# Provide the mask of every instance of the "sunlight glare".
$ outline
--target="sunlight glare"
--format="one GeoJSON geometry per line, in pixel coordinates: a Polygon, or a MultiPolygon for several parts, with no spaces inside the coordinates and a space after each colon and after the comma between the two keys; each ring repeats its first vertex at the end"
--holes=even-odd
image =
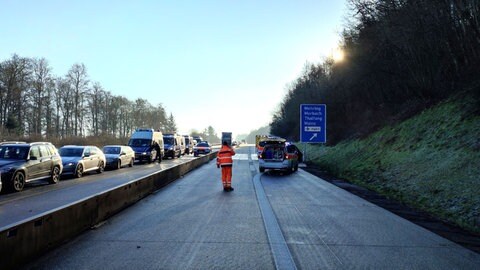
{"type": "Polygon", "coordinates": [[[340,62],[344,60],[344,53],[342,49],[338,48],[334,50],[332,54],[332,57],[335,62],[340,62]]]}

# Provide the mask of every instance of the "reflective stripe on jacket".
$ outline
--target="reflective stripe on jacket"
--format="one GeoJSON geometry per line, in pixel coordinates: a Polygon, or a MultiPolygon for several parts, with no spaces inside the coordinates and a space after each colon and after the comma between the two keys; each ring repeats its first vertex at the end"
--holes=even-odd
{"type": "Polygon", "coordinates": [[[223,145],[222,146],[220,150],[217,155],[217,165],[224,166],[232,166],[233,163],[232,156],[235,155],[235,151],[231,148],[227,146],[223,145]]]}

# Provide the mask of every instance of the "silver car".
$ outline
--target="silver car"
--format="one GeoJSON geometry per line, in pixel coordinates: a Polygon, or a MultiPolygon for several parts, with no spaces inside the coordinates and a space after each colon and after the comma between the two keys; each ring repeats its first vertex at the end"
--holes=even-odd
{"type": "Polygon", "coordinates": [[[286,143],[278,143],[276,144],[269,144],[265,145],[260,155],[259,160],[259,171],[263,173],[266,169],[275,170],[280,170],[290,172],[294,172],[298,170],[299,159],[301,159],[302,154],[298,148],[295,145],[286,143]]]}
{"type": "Polygon", "coordinates": [[[96,171],[97,173],[101,173],[105,170],[106,160],[104,153],[98,147],[94,146],[77,146],[71,145],[69,146],[64,146],[59,149],[60,156],[62,157],[63,165],[63,175],[72,175],[77,178],[82,177],[84,173],[91,171],[96,171]]]}
{"type": "Polygon", "coordinates": [[[133,166],[135,159],[135,153],[130,146],[116,145],[107,145],[103,147],[103,152],[106,158],[106,168],[119,169],[124,166],[128,165],[129,167],[133,166]]]}

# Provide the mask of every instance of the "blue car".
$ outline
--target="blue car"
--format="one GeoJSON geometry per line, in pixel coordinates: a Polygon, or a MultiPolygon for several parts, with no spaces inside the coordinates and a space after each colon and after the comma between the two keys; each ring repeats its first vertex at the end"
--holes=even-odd
{"type": "Polygon", "coordinates": [[[63,165],[63,175],[72,175],[77,178],[82,177],[84,173],[96,170],[97,173],[101,173],[104,171],[106,164],[106,159],[104,153],[100,149],[95,146],[64,146],[59,149],[60,156],[62,157],[63,165]]]}

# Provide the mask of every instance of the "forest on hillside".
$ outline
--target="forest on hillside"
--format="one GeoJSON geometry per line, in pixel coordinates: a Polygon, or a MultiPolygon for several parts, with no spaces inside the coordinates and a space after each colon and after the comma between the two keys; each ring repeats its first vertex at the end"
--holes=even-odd
{"type": "Polygon", "coordinates": [[[47,59],[41,58],[32,58],[22,57],[15,54],[11,58],[0,62],[0,136],[13,139],[22,137],[33,138],[64,139],[69,137],[104,136],[118,138],[126,138],[136,127],[147,127],[166,132],[177,132],[177,127],[172,113],[168,116],[162,104],[153,105],[148,101],[148,97],[140,98],[132,101],[123,96],[115,95],[105,89],[100,83],[91,79],[84,64],[74,63],[65,76],[55,76],[47,59]]]}
{"type": "Polygon", "coordinates": [[[341,44],[345,57],[342,61],[335,62],[331,59],[326,59],[323,63],[307,64],[302,75],[289,85],[288,91],[274,115],[270,124],[271,133],[292,140],[299,140],[299,108],[301,103],[318,103],[327,105],[327,144],[334,144],[342,140],[361,137],[367,135],[383,126],[405,119],[434,104],[452,95],[464,92],[472,93],[474,98],[480,101],[480,81],[478,77],[480,62],[480,1],[476,0],[349,0],[350,21],[342,33],[341,44]]]}

